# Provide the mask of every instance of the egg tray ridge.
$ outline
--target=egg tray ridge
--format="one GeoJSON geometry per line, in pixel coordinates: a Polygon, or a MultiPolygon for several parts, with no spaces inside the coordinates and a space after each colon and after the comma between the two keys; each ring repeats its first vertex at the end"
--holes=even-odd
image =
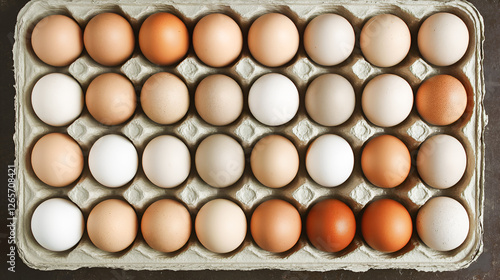
{"type": "Polygon", "coordinates": [[[16,187],[18,201],[16,241],[20,256],[29,267],[43,270],[106,267],[140,270],[199,270],[203,269],[232,270],[274,269],[324,271],[340,269],[363,271],[373,268],[403,268],[430,271],[455,270],[469,266],[482,252],[484,183],[484,130],[488,120],[483,105],[484,94],[483,57],[484,26],[482,17],[472,5],[464,1],[343,1],[267,0],[253,3],[241,0],[233,1],[159,1],[35,0],[28,3],[19,13],[16,26],[14,50],[16,129],[15,135],[17,180],[16,187]],[[140,233],[130,247],[119,253],[104,252],[94,246],[85,231],[82,239],[73,249],[63,252],[52,252],[43,248],[34,240],[30,227],[31,216],[37,205],[51,197],[65,197],[80,207],[86,220],[93,206],[107,198],[119,198],[131,203],[140,219],[150,203],[162,198],[173,198],[183,202],[190,211],[193,221],[199,208],[213,198],[227,198],[242,206],[248,222],[255,207],[269,198],[279,198],[289,201],[299,210],[304,226],[308,208],[325,197],[339,198],[350,206],[356,216],[357,230],[353,242],[340,253],[328,253],[317,250],[307,239],[304,228],[298,243],[288,252],[277,254],[262,250],[253,241],[249,232],[241,246],[233,252],[225,254],[212,253],[200,245],[193,230],[187,245],[173,253],[162,253],[149,248],[140,233]],[[102,12],[116,12],[130,21],[137,39],[139,27],[147,16],[160,11],[171,12],[184,20],[191,35],[196,22],[205,15],[215,12],[222,12],[232,17],[240,26],[245,38],[251,23],[260,15],[271,12],[282,12],[294,21],[301,35],[301,44],[297,55],[285,66],[274,68],[265,67],[251,58],[245,40],[242,53],[236,62],[224,68],[212,68],[205,65],[197,58],[191,45],[186,58],[174,66],[162,67],[152,64],[142,56],[137,44],[133,56],[119,67],[103,67],[92,60],[85,52],[69,67],[55,68],[42,63],[35,55],[30,45],[30,34],[35,24],[43,17],[52,14],[63,14],[74,18],[83,29],[90,18],[102,12]],[[174,73],[187,83],[191,98],[188,114],[176,124],[161,127],[148,119],[139,106],[132,118],[124,124],[110,127],[98,124],[85,108],[80,117],[68,126],[59,128],[46,125],[37,118],[31,106],[31,91],[35,82],[44,75],[54,71],[69,74],[79,81],[84,91],[92,79],[101,73],[112,72],[124,74],[132,81],[138,94],[142,85],[149,76],[162,71],[174,73]],[[193,162],[188,180],[175,189],[162,189],[153,185],[146,177],[140,165],[137,175],[129,184],[117,189],[106,188],[93,179],[86,163],[81,177],[68,187],[54,188],[44,184],[36,177],[30,164],[31,148],[40,137],[51,132],[67,133],[80,144],[87,162],[90,147],[102,135],[114,133],[124,135],[134,143],[140,158],[146,144],[154,137],[165,134],[175,135],[185,142],[189,148],[193,162]],[[383,197],[392,198],[402,203],[409,211],[414,224],[418,209],[430,198],[441,195],[451,196],[461,202],[467,210],[470,221],[469,235],[463,245],[449,252],[437,252],[424,245],[414,231],[410,241],[401,251],[388,254],[371,249],[363,240],[359,227],[364,205],[383,197]],[[394,73],[406,79],[415,93],[421,81],[436,74],[449,74],[455,76],[465,85],[468,96],[467,112],[455,123],[446,127],[431,126],[420,119],[414,106],[409,117],[403,123],[391,128],[380,128],[370,123],[363,115],[360,104],[362,89],[370,79],[382,73],[394,73]],[[470,41],[467,53],[457,64],[449,67],[434,67],[420,58],[416,42],[416,35],[421,22],[430,15],[440,11],[452,12],[463,19],[469,29],[470,41]],[[431,135],[445,133],[455,136],[465,147],[468,158],[465,175],[457,185],[447,190],[434,189],[422,182],[416,172],[415,163],[418,146],[431,135]],[[377,68],[364,60],[359,47],[359,32],[369,18],[382,13],[392,13],[403,19],[410,28],[412,43],[408,56],[398,65],[388,68],[377,68]],[[307,57],[302,44],[302,35],[306,25],[311,19],[322,13],[336,13],[342,15],[353,25],[356,35],[355,49],[349,58],[338,66],[328,67],[319,66],[307,57]],[[194,163],[194,153],[201,140],[212,133],[224,133],[233,137],[243,146],[246,158],[244,175],[235,185],[224,189],[211,188],[198,177],[194,163]],[[374,186],[364,178],[360,167],[361,149],[368,139],[379,134],[394,134],[407,145],[412,156],[411,172],[405,182],[395,189],[383,189],[374,186]],[[250,86],[259,76],[271,72],[283,73],[296,84],[300,95],[299,112],[289,123],[276,127],[262,126],[249,112],[247,99],[250,86]],[[308,117],[304,105],[304,94],[309,83],[322,73],[339,73],[353,84],[356,96],[355,111],[348,121],[337,127],[323,127],[308,117]],[[272,190],[262,185],[253,177],[249,162],[251,148],[261,137],[274,133],[282,135],[291,140],[299,151],[300,165],[297,177],[286,187],[272,190]],[[197,83],[211,73],[221,73],[233,77],[242,87],[245,99],[243,113],[234,123],[223,127],[214,127],[203,121],[196,113],[193,96],[197,83]],[[344,137],[354,149],[355,161],[353,173],[345,183],[335,188],[321,187],[308,176],[305,167],[305,152],[312,140],[325,133],[333,133],[344,137]]]}

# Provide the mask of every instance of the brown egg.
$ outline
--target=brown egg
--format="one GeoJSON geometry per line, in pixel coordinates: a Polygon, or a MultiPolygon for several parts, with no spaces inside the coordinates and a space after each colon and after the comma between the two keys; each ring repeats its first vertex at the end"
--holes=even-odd
{"type": "Polygon", "coordinates": [[[117,125],[122,123],[129,119],[134,114],[137,102],[135,90],[133,84],[124,76],[114,73],[106,73],[98,76],[90,83],[86,92],[86,106],[91,115],[99,122],[106,125],[117,125]]]}
{"type": "Polygon", "coordinates": [[[269,135],[259,140],[251,152],[250,162],[252,171],[257,180],[267,187],[274,188],[280,188],[290,183],[295,177],[299,168],[299,156],[297,150],[291,141],[284,137],[279,135],[269,135]]]}
{"type": "Polygon", "coordinates": [[[296,208],[288,202],[278,199],[273,199],[264,202],[257,207],[252,215],[251,222],[251,233],[254,240],[258,246],[267,251],[278,253],[287,251],[295,245],[300,237],[302,224],[300,215],[296,208]]]}
{"type": "Polygon", "coordinates": [[[338,252],[346,248],[352,241],[355,235],[356,229],[356,224],[355,217],[351,209],[342,201],[335,199],[326,199],[314,205],[308,213],[306,222],[307,236],[311,242],[317,249],[328,252],[338,252]]]}
{"type": "Polygon", "coordinates": [[[134,32],[130,24],[126,19],[119,15],[114,13],[103,13],[97,15],[90,20],[85,28],[84,35],[84,41],[85,47],[90,56],[97,62],[105,66],[115,66],[123,63],[131,56],[134,50],[135,44],[134,32]]]}
{"type": "Polygon", "coordinates": [[[142,89],[140,98],[143,111],[149,118],[159,124],[166,125],[175,123],[185,116],[189,108],[189,92],[187,87],[183,81],[175,75],[165,72],[161,72],[151,76],[144,84],[142,89]]]}
{"type": "Polygon", "coordinates": [[[467,105],[467,94],[464,86],[459,80],[452,76],[443,74],[432,77],[424,81],[420,86],[416,95],[416,105],[418,112],[423,119],[429,123],[435,125],[442,125],[442,126],[451,124],[458,120],[464,113],[467,105]]]}
{"type": "Polygon", "coordinates": [[[220,74],[216,74],[206,77],[201,81],[196,89],[195,96],[195,106],[198,113],[204,121],[210,124],[219,126],[229,124],[236,120],[241,114],[243,107],[243,94],[241,88],[237,82],[228,76],[220,74]]]}
{"type": "Polygon", "coordinates": [[[389,253],[391,252],[395,252],[403,248],[410,240],[412,233],[412,220],[406,208],[401,204],[391,199],[380,199],[366,206],[361,220],[362,235],[369,246],[376,250],[389,253]]]}
{"type": "Polygon", "coordinates": [[[409,173],[411,165],[411,157],[408,149],[404,143],[396,137],[389,135],[381,135],[370,140],[363,149],[361,159],[361,166],[364,174],[369,181],[378,187],[387,188],[393,188],[401,184],[407,177],[409,173]]]}
{"type": "Polygon", "coordinates": [[[177,17],[169,13],[161,12],[152,15],[147,18],[142,25],[139,32],[139,44],[141,51],[148,60],[159,65],[169,65],[177,62],[183,58],[187,53],[189,46],[189,36],[187,28],[183,22],[177,17]]]}
{"type": "Polygon", "coordinates": [[[266,66],[273,67],[281,66],[290,61],[296,55],[299,45],[299,33],[293,21],[283,14],[275,13],[269,13],[260,17],[253,22],[248,32],[248,46],[251,54],[256,60],[266,66]]]}
{"type": "Polygon", "coordinates": [[[218,13],[210,14],[202,18],[196,25],[193,32],[193,44],[194,50],[199,59],[209,66],[216,67],[221,67],[226,66],[235,60],[241,52],[243,44],[243,38],[241,30],[237,23],[230,17],[226,15],[218,13]]]}
{"type": "Polygon", "coordinates": [[[82,31],[79,25],[72,19],[63,15],[52,15],[44,18],[39,22],[36,25],[32,32],[31,43],[35,54],[44,62],[53,66],[67,66],[77,59],[83,51],[83,44],[82,31]]]}
{"type": "Polygon", "coordinates": [[[67,135],[59,133],[51,133],[44,136],[37,141],[33,148],[31,156],[31,163],[33,170],[38,178],[45,183],[54,187],[63,187],[68,185],[76,180],[82,172],[84,163],[83,154],[81,149],[77,142],[67,135]]]}
{"type": "Polygon", "coordinates": [[[161,252],[173,252],[178,250],[186,244],[190,236],[192,227],[191,222],[191,217],[186,207],[177,201],[169,199],[162,199],[155,202],[148,207],[144,213],[141,222],[141,229],[143,237],[150,247],[161,252]]]}
{"type": "Polygon", "coordinates": [[[135,212],[131,205],[124,201],[117,199],[109,199],[101,202],[92,209],[88,217],[87,224],[87,231],[90,239],[93,244],[100,249],[109,252],[118,252],[124,250],[133,243],[136,237],[138,228],[138,220],[135,212]]]}

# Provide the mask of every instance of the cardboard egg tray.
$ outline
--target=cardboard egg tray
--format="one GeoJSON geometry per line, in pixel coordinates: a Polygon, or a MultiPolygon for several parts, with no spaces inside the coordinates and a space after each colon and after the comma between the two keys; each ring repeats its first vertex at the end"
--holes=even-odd
{"type": "Polygon", "coordinates": [[[18,206],[17,242],[20,256],[31,267],[43,270],[106,267],[140,270],[198,270],[202,269],[231,270],[275,269],[323,271],[340,269],[363,271],[370,269],[399,268],[429,271],[455,270],[466,267],[482,253],[484,181],[484,130],[487,120],[483,104],[485,90],[482,64],[483,56],[484,24],[481,16],[473,6],[463,1],[397,1],[297,0],[229,1],[177,0],[161,1],[42,0],[29,2],[19,13],[15,32],[14,61],[17,96],[15,104],[17,121],[15,132],[18,206]],[[287,252],[278,254],[259,249],[249,232],[241,246],[233,252],[225,254],[212,253],[202,246],[193,231],[187,245],[173,253],[161,253],[148,246],[139,232],[135,242],[125,250],[118,253],[103,252],[94,246],[85,231],[82,239],[73,249],[62,252],[52,252],[40,247],[31,234],[30,222],[33,211],[42,202],[51,197],[65,197],[80,207],[86,219],[93,206],[107,198],[118,198],[128,201],[135,209],[139,219],[150,204],[161,198],[173,198],[183,202],[190,211],[193,221],[199,208],[209,200],[222,197],[236,202],[245,211],[248,223],[254,209],[262,202],[271,198],[280,198],[290,202],[299,210],[304,225],[308,209],[316,202],[326,197],[338,198],[351,206],[357,221],[357,231],[353,242],[340,253],[326,253],[317,249],[308,241],[304,228],[297,244],[287,252]],[[230,16],[240,25],[245,39],[252,22],[261,15],[271,12],[283,13],[295,22],[301,36],[301,45],[294,59],[282,67],[272,68],[265,67],[252,58],[245,41],[242,53],[237,61],[225,68],[211,68],[201,63],[190,46],[187,57],[175,66],[162,67],[152,64],[141,54],[137,44],[133,56],[119,67],[103,67],[91,59],[86,52],[68,67],[57,68],[46,65],[36,57],[31,47],[30,34],[35,24],[45,16],[52,14],[63,14],[74,18],[83,29],[92,17],[103,12],[115,12],[129,20],[137,36],[141,24],[149,15],[161,11],[171,12],[183,20],[191,33],[197,21],[207,14],[221,12],[230,16]],[[31,106],[31,91],[36,81],[45,74],[59,72],[71,75],[86,89],[92,79],[101,73],[114,72],[124,74],[134,83],[138,94],[145,80],[153,74],[162,71],[173,73],[185,81],[190,91],[191,102],[188,114],[176,124],[161,127],[148,119],[139,106],[132,118],[123,125],[105,126],[95,121],[86,109],[79,118],[66,127],[51,127],[39,121],[31,106]],[[34,174],[30,161],[32,147],[39,138],[50,132],[67,133],[79,143],[87,160],[90,147],[101,136],[114,133],[124,135],[136,146],[140,159],[146,144],[157,135],[176,135],[188,145],[193,162],[188,179],[175,189],[163,189],[155,186],[146,177],[140,165],[137,175],[129,184],[117,189],[104,187],[94,180],[86,163],[81,177],[68,187],[56,188],[44,184],[34,174]],[[371,249],[363,240],[360,229],[361,214],[365,205],[382,197],[392,198],[402,203],[408,210],[414,222],[419,208],[430,198],[442,195],[453,197],[464,205],[470,218],[470,229],[466,241],[457,249],[447,252],[433,251],[419,240],[415,228],[409,243],[399,252],[387,254],[371,249]],[[360,106],[362,90],[369,80],[382,73],[393,73],[407,79],[415,94],[420,83],[427,78],[442,73],[453,75],[465,85],[469,97],[466,112],[455,124],[443,127],[429,125],[420,118],[414,106],[409,117],[399,125],[389,128],[376,127],[364,117],[360,106]],[[419,26],[428,16],[441,11],[451,12],[463,19],[470,31],[470,42],[465,57],[450,67],[434,67],[420,57],[416,42],[419,26]],[[445,190],[434,189],[421,181],[415,167],[416,155],[420,144],[431,135],[442,133],[453,135],[464,145],[468,158],[465,174],[456,186],[445,190]],[[391,13],[403,19],[410,28],[412,43],[408,56],[399,64],[389,68],[377,68],[364,59],[359,48],[359,36],[362,26],[370,18],[381,13],[391,13]],[[329,67],[319,66],[308,58],[303,47],[302,34],[308,22],[322,13],[339,13],[353,25],[356,35],[356,46],[350,57],[340,65],[329,67]],[[212,188],[201,180],[194,165],[195,151],[201,140],[213,133],[224,133],[237,139],[244,148],[246,159],[245,173],[235,185],[223,189],[212,188]],[[381,134],[395,135],[407,145],[413,158],[410,174],[403,184],[393,189],[382,189],[371,184],[362,174],[360,163],[362,147],[371,137],[381,134]],[[270,72],[283,73],[296,84],[300,95],[299,112],[289,123],[276,127],[264,126],[250,114],[247,101],[249,88],[258,77],[270,72]],[[311,120],[305,111],[304,97],[308,84],[322,73],[337,73],[347,78],[353,85],[356,95],[356,109],[348,121],[337,127],[324,127],[311,120]],[[251,149],[258,140],[269,134],[280,134],[291,140],[299,151],[300,169],[295,179],[285,187],[275,190],[261,185],[252,174],[249,162],[251,149]],[[244,92],[245,100],[243,114],[233,123],[223,127],[214,127],[203,121],[196,113],[193,96],[197,85],[204,77],[214,73],[226,74],[237,80],[244,92]],[[347,140],[353,148],[355,159],[354,171],[346,183],[334,188],[326,188],[315,183],[308,175],[305,168],[306,149],[313,139],[326,133],[338,134],[347,140]]]}

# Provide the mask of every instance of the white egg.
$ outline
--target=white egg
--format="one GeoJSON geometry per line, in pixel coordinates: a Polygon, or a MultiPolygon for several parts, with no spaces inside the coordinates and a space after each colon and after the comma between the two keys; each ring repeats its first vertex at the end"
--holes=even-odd
{"type": "Polygon", "coordinates": [[[84,231],[84,218],[80,209],[73,203],[67,199],[59,198],[52,198],[41,203],[35,210],[31,219],[31,230],[36,241],[43,247],[52,251],[64,251],[69,249],[76,245],[80,240],[84,231]]]}
{"type": "Polygon", "coordinates": [[[91,148],[89,154],[89,168],[92,175],[98,182],[107,187],[114,188],[123,186],[134,178],[138,168],[138,157],[137,152],[133,144],[126,138],[119,135],[112,134],[110,135],[106,135],[98,139],[91,148]]]}
{"type": "Polygon", "coordinates": [[[348,58],[354,49],[355,39],[355,34],[352,25],[342,16],[334,14],[323,14],[313,19],[307,26],[304,32],[304,48],[311,59],[317,63],[326,66],[331,66],[339,64],[348,58]]]}
{"type": "Polygon", "coordinates": [[[298,91],[294,83],[284,75],[276,73],[271,73],[262,76],[254,82],[250,89],[248,98],[249,108],[253,116],[262,123],[269,126],[278,126],[289,122],[297,113],[299,105],[299,96],[298,91]]]}
{"type": "Polygon", "coordinates": [[[355,108],[355,93],[353,88],[349,81],[343,77],[337,74],[323,74],[311,82],[307,89],[305,97],[305,104],[307,112],[312,119],[322,125],[327,126],[336,126],[341,124],[348,120],[352,114],[355,108]]]}
{"type": "Polygon", "coordinates": [[[36,115],[45,123],[54,126],[64,126],[69,124],[75,120],[82,112],[84,104],[84,98],[83,91],[79,83],[73,78],[67,75],[59,73],[52,73],[44,76],[38,80],[33,88],[31,99],[33,109],[36,115]]]}
{"type": "Polygon", "coordinates": [[[180,140],[174,136],[166,135],[162,135],[155,138],[148,143],[144,150],[142,158],[142,163],[144,172],[150,181],[154,184],[162,188],[172,188],[177,186],[184,182],[190,173],[191,161],[190,153],[188,147],[180,140]]]}
{"type": "Polygon", "coordinates": [[[222,134],[216,134],[207,137],[200,143],[196,151],[195,160],[196,169],[201,178],[208,184],[214,187],[221,188],[227,187],[235,183],[243,175],[245,164],[245,157],[243,149],[237,141],[229,136],[222,134]]]}
{"type": "Polygon", "coordinates": [[[354,164],[354,155],[351,147],[347,141],[341,137],[333,134],[327,134],[319,137],[310,144],[306,156],[306,168],[308,173],[315,182],[326,187],[335,187],[340,185],[346,181],[350,176],[353,170],[354,164]]]}
{"type": "Polygon", "coordinates": [[[449,135],[441,134],[430,137],[421,145],[417,155],[417,169],[419,174],[423,181],[432,187],[440,189],[446,189],[455,185],[462,177],[465,171],[467,163],[467,159],[466,152],[462,144],[455,138],[449,135]]]}
{"type": "Polygon", "coordinates": [[[466,209],[457,201],[449,197],[440,196],[430,199],[425,205],[421,207],[417,215],[416,222],[416,226],[418,234],[421,239],[426,245],[435,250],[442,251],[450,251],[460,246],[466,240],[469,230],[469,218],[466,209]]]}
{"type": "Polygon", "coordinates": [[[466,24],[456,15],[449,13],[436,13],[425,20],[421,26],[418,33],[418,44],[419,50],[424,59],[433,64],[439,66],[448,66],[454,64],[462,58],[467,50],[469,42],[469,33],[466,24]]]}
{"type": "Polygon", "coordinates": [[[217,253],[228,253],[238,248],[245,238],[247,230],[247,224],[246,217],[242,209],[235,203],[226,199],[214,199],[202,206],[197,215],[195,221],[195,229],[197,237],[201,244],[210,251],[217,253]]]}
{"type": "Polygon", "coordinates": [[[411,87],[407,81],[399,76],[392,74],[382,74],[369,81],[365,87],[362,94],[362,110],[369,121],[378,126],[385,127],[391,127],[397,125],[405,120],[410,113],[413,105],[413,92],[411,87]]]}

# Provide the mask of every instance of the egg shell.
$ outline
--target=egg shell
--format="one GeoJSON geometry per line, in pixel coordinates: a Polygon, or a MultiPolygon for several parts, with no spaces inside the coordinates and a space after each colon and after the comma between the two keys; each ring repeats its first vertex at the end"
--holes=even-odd
{"type": "Polygon", "coordinates": [[[245,238],[247,230],[247,223],[245,214],[241,208],[235,203],[226,199],[215,199],[208,202],[200,208],[195,221],[195,228],[198,239],[204,247],[213,252],[218,253],[227,253],[233,251],[239,247],[245,238]]]}
{"type": "Polygon", "coordinates": [[[50,133],[41,137],[35,144],[31,153],[31,165],[35,174],[40,180],[48,185],[55,187],[63,187],[67,186],[79,178],[82,172],[84,163],[83,153],[77,142],[68,135],[60,133],[50,133]]]}
{"type": "Polygon", "coordinates": [[[183,21],[173,14],[163,12],[159,12],[151,15],[143,22],[139,31],[139,44],[142,54],[150,61],[155,64],[162,65],[171,65],[181,60],[187,54],[189,46],[189,34],[186,26],[183,21]]]}
{"type": "Polygon", "coordinates": [[[97,62],[105,66],[116,66],[125,62],[133,53],[135,45],[135,39],[133,30],[130,24],[126,19],[119,15],[114,13],[102,13],[93,17],[86,25],[84,33],[84,42],[85,48],[89,55],[97,62]]]}
{"type": "Polygon", "coordinates": [[[356,222],[355,217],[351,209],[342,201],[335,199],[326,199],[317,203],[311,207],[307,215],[306,226],[308,239],[317,249],[328,252],[338,252],[346,248],[353,241],[356,231],[356,222]]]}
{"type": "Polygon", "coordinates": [[[145,211],[141,220],[141,229],[142,235],[149,246],[158,251],[167,253],[176,251],[182,248],[188,241],[191,233],[191,217],[189,212],[183,204],[175,200],[169,199],[161,199],[151,204],[145,211]]]}
{"type": "Polygon", "coordinates": [[[84,217],[80,209],[72,202],[66,199],[60,198],[52,198],[44,201],[36,207],[31,218],[31,231],[36,241],[43,247],[49,250],[58,252],[70,249],[76,245],[80,240],[83,234],[85,227],[84,217]]]}
{"type": "Polygon", "coordinates": [[[243,36],[239,25],[230,17],[224,14],[216,13],[204,16],[196,25],[193,32],[193,48],[198,58],[206,64],[213,67],[223,67],[228,65],[236,59],[242,51],[243,43],[243,36]]]}
{"type": "Polygon", "coordinates": [[[39,59],[48,64],[57,67],[66,66],[72,63],[79,57],[83,50],[83,42],[82,31],[80,27],[72,18],[62,15],[52,15],[45,17],[36,24],[31,35],[31,43],[33,50],[39,59]]]}
{"type": "Polygon", "coordinates": [[[379,251],[389,253],[399,251],[409,242],[413,230],[411,217],[407,209],[401,204],[391,199],[381,199],[371,203],[365,207],[361,223],[362,235],[367,244],[374,249],[379,251]]]}
{"type": "Polygon", "coordinates": [[[454,77],[449,75],[436,75],[424,81],[420,86],[416,95],[416,107],[420,116],[426,121],[433,125],[438,125],[442,126],[451,124],[458,120],[462,116],[466,109],[467,105],[467,96],[466,89],[460,81],[454,77]]]}
{"type": "Polygon", "coordinates": [[[296,244],[300,237],[302,224],[300,215],[296,208],[291,204],[283,200],[277,199],[272,199],[261,203],[253,212],[251,220],[251,232],[253,239],[258,246],[264,250],[276,253],[284,252],[289,250],[296,244]]]}
{"type": "Polygon", "coordinates": [[[134,241],[136,237],[138,228],[138,219],[135,211],[130,204],[122,200],[116,199],[109,199],[101,202],[92,209],[88,217],[87,224],[87,229],[88,235],[92,243],[98,248],[104,251],[111,252],[118,252],[123,250],[130,246],[134,241]]]}

